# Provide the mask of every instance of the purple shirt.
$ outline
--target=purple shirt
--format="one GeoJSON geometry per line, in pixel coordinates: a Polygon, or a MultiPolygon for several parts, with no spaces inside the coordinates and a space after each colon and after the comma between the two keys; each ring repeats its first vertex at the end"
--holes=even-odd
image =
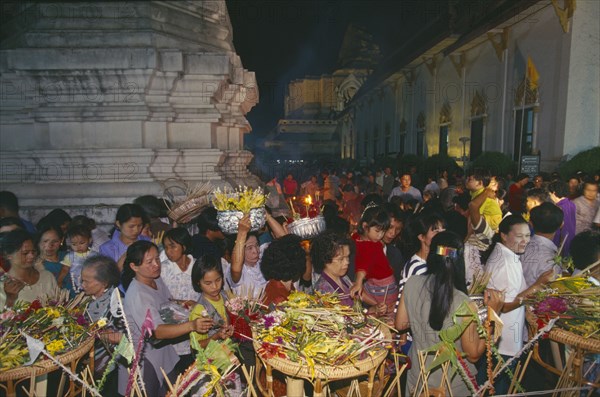
{"type": "MultiPolygon", "coordinates": [[[[128,246],[123,243],[120,238],[119,239],[120,234],[119,230],[115,230],[111,239],[100,246],[99,254],[112,258],[116,262],[118,262],[122,255],[126,253],[128,246]]],[[[140,235],[137,240],[144,240],[151,241],[148,237],[140,235]]]]}
{"type": "Polygon", "coordinates": [[[555,204],[563,211],[564,217],[563,225],[556,233],[553,239],[554,244],[558,247],[560,247],[561,241],[565,238],[565,243],[560,255],[564,257],[568,256],[570,252],[570,245],[572,240],[575,236],[576,224],[576,206],[571,200],[565,197],[555,204]]]}
{"type": "Polygon", "coordinates": [[[320,278],[316,281],[314,290],[323,293],[337,293],[342,296],[339,302],[343,305],[353,307],[353,299],[349,297],[349,292],[352,285],[351,281],[346,275],[340,278],[342,285],[339,285],[330,277],[323,271],[320,278]]]}

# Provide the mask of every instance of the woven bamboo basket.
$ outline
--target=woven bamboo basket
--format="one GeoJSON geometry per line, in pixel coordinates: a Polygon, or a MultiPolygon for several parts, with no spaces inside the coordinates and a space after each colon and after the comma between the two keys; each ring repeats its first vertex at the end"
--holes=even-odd
{"type": "Polygon", "coordinates": [[[170,219],[178,223],[184,224],[190,222],[201,213],[204,209],[210,205],[210,195],[212,188],[211,184],[207,182],[191,187],[185,182],[174,178],[171,178],[161,183],[164,190],[162,194],[170,200],[170,205],[165,199],[165,203],[169,209],[167,214],[170,219]]]}
{"type": "Polygon", "coordinates": [[[555,327],[549,332],[548,336],[551,340],[585,350],[586,352],[593,353],[600,353],[600,340],[593,338],[587,338],[559,328],[555,327]]]}
{"type": "Polygon", "coordinates": [[[181,202],[173,206],[168,213],[168,217],[174,221],[178,223],[186,224],[190,222],[202,212],[202,210],[210,205],[210,202],[208,196],[201,196],[199,197],[195,197],[181,202]]]}
{"type": "MultiPolygon", "coordinates": [[[[58,366],[49,359],[42,359],[29,366],[24,366],[0,372],[0,382],[29,378],[35,376],[46,374],[58,369],[58,366]]],[[[81,358],[91,350],[94,344],[95,336],[91,336],[86,339],[76,348],[56,357],[59,362],[66,365],[81,358]]]]}
{"type": "MultiPolygon", "coordinates": [[[[321,379],[333,380],[353,378],[362,375],[379,366],[384,360],[388,353],[387,349],[382,347],[375,350],[371,357],[367,358],[343,365],[331,366],[315,365],[315,377],[321,379]]],[[[266,359],[261,358],[274,369],[293,377],[309,379],[313,379],[309,366],[302,360],[294,362],[284,358],[276,357],[266,359]]],[[[256,351],[261,348],[261,343],[254,338],[253,344],[256,351]]],[[[387,329],[381,329],[386,339],[390,339],[391,337],[387,329]]]]}

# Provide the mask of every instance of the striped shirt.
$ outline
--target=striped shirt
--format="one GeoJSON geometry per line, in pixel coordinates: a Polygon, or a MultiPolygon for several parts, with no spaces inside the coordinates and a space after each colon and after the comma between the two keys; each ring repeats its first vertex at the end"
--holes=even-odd
{"type": "Polygon", "coordinates": [[[400,300],[401,296],[404,286],[409,278],[414,275],[420,275],[425,273],[427,269],[427,264],[425,260],[421,258],[415,253],[411,258],[405,265],[402,273],[402,277],[399,283],[399,288],[398,297],[394,311],[396,313],[400,300]]]}

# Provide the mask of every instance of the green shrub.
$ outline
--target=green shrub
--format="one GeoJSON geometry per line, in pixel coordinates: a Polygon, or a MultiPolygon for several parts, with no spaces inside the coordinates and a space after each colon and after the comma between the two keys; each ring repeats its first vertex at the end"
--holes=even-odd
{"type": "Polygon", "coordinates": [[[490,171],[494,175],[505,176],[510,173],[514,176],[517,169],[517,165],[512,159],[512,158],[500,152],[483,152],[470,164],[469,168],[481,168],[490,171]]]}
{"type": "Polygon", "coordinates": [[[377,157],[374,162],[374,167],[377,169],[384,169],[385,167],[389,167],[393,170],[394,169],[396,165],[396,161],[397,161],[395,156],[390,156],[388,155],[387,157],[382,155],[382,156],[377,157]]]}
{"type": "Polygon", "coordinates": [[[422,166],[424,159],[421,157],[414,154],[404,154],[398,159],[397,166],[397,171],[400,173],[409,171],[412,166],[416,166],[420,170],[422,166]]]}
{"type": "Polygon", "coordinates": [[[600,169],[600,147],[594,147],[594,148],[580,152],[571,159],[559,165],[559,172],[562,178],[566,179],[573,175],[578,171],[582,171],[590,175],[600,169]]]}
{"type": "Polygon", "coordinates": [[[436,179],[438,174],[443,170],[447,171],[449,175],[451,175],[460,169],[460,168],[454,159],[450,157],[446,154],[436,154],[429,157],[424,161],[422,169],[422,174],[426,177],[430,176],[436,179]]]}

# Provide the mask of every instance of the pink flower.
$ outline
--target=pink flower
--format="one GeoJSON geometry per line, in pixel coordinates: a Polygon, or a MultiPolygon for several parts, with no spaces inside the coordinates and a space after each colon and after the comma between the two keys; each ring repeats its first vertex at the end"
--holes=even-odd
{"type": "Polygon", "coordinates": [[[539,315],[541,314],[556,313],[558,314],[566,312],[568,308],[567,300],[561,297],[557,297],[549,296],[539,303],[535,311],[539,315]]]}
{"type": "Polygon", "coordinates": [[[17,313],[11,310],[7,310],[1,313],[0,314],[0,320],[4,321],[8,320],[12,320],[15,316],[16,314],[17,313]]]}
{"type": "Polygon", "coordinates": [[[86,325],[87,323],[87,321],[84,315],[83,314],[79,314],[76,319],[77,324],[82,325],[86,325]]]}
{"type": "Polygon", "coordinates": [[[270,329],[274,324],[275,326],[276,321],[274,317],[269,315],[265,315],[263,319],[264,321],[264,325],[265,329],[270,329]]]}

